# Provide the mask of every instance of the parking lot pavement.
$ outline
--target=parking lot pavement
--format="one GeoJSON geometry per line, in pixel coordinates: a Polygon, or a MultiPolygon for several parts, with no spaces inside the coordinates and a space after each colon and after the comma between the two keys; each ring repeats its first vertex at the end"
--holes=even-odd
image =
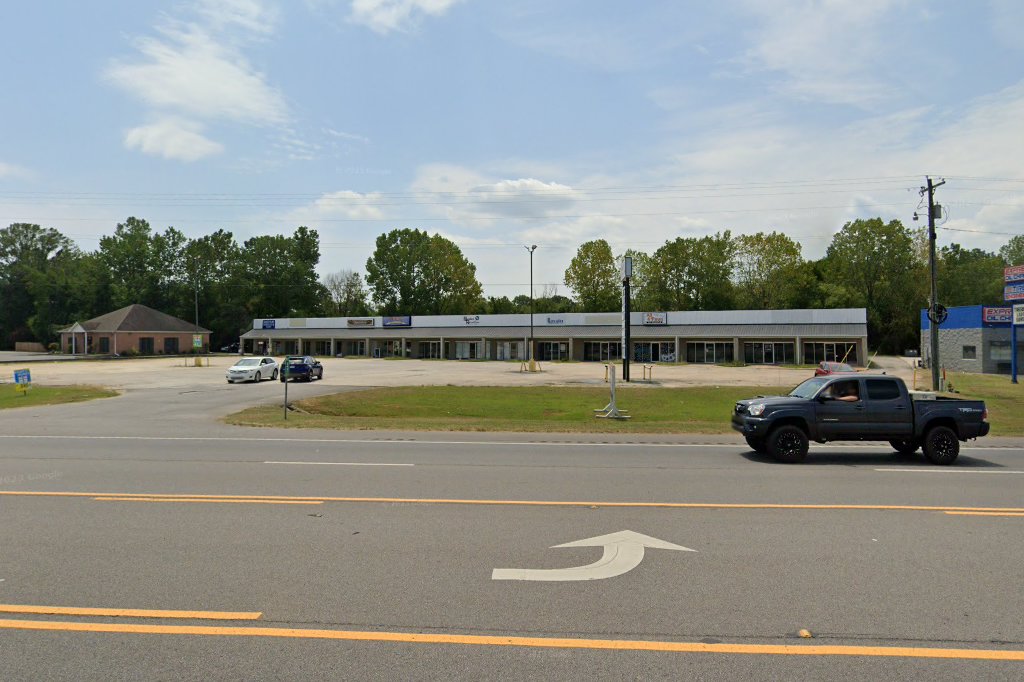
{"type": "MultiPolygon", "coordinates": [[[[603,363],[541,363],[541,371],[537,373],[521,372],[521,363],[494,361],[458,361],[346,358],[321,358],[324,368],[323,386],[363,386],[453,385],[468,386],[604,385],[606,370],[603,363]]],[[[118,359],[73,362],[35,362],[30,365],[33,381],[44,384],[95,383],[122,389],[199,386],[211,386],[225,383],[224,371],[237,360],[237,356],[216,355],[208,357],[209,366],[194,367],[192,357],[118,359]]],[[[634,363],[631,373],[635,385],[673,387],[708,385],[794,386],[813,374],[809,369],[787,369],[771,366],[726,367],[713,365],[653,365],[653,381],[647,382],[636,378],[643,373],[634,363]]],[[[896,357],[886,368],[888,373],[910,379],[914,369],[896,357]]],[[[12,366],[8,364],[0,379],[11,381],[12,366]]]]}

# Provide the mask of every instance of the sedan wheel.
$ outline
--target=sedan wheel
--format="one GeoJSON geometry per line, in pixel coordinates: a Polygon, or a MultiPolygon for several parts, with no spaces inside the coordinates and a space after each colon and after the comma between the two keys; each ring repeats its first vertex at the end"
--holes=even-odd
{"type": "Polygon", "coordinates": [[[278,377],[278,370],[275,368],[273,371],[273,373],[271,379],[272,381],[277,379],[278,377]]]}
{"type": "Polygon", "coordinates": [[[254,378],[255,382],[258,383],[261,381],[261,372],[257,371],[254,378]]]}

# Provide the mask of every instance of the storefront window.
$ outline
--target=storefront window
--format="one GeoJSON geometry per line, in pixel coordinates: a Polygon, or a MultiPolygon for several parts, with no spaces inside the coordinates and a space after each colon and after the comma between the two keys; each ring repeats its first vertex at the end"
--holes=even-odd
{"type": "Polygon", "coordinates": [[[687,358],[687,362],[705,364],[728,363],[734,361],[733,342],[688,342],[686,346],[687,358]]]}

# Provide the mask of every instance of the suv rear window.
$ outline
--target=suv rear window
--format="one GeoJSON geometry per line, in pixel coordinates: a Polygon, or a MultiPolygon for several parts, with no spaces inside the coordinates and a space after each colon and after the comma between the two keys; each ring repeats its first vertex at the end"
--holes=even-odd
{"type": "Polygon", "coordinates": [[[875,379],[866,380],[868,396],[870,400],[890,400],[899,398],[901,394],[897,383],[893,380],[875,379]]]}

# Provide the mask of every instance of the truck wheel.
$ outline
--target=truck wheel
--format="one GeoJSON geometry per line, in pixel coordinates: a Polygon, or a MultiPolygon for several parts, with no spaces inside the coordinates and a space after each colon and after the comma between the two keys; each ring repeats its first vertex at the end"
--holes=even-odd
{"type": "Polygon", "coordinates": [[[895,439],[888,442],[893,449],[901,454],[908,455],[915,453],[920,446],[920,443],[914,439],[895,439]]]}
{"type": "Polygon", "coordinates": [[[784,425],[777,428],[768,435],[766,451],[779,462],[788,463],[798,463],[805,459],[808,449],[808,437],[802,429],[794,425],[784,425]]]}
{"type": "Polygon", "coordinates": [[[749,447],[756,452],[764,454],[766,451],[765,439],[752,436],[745,436],[745,439],[749,447]]]}
{"type": "Polygon", "coordinates": [[[923,444],[923,450],[926,457],[931,463],[938,465],[950,465],[958,458],[960,444],[955,432],[947,426],[935,426],[929,430],[925,436],[923,444]]]}

